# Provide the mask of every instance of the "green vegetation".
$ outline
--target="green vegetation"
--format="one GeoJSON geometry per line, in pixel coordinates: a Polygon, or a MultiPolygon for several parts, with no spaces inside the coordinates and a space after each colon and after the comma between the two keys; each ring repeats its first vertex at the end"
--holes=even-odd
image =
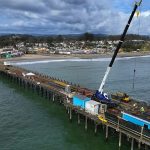
{"type": "Polygon", "coordinates": [[[142,48],[144,52],[145,51],[150,51],[150,41],[146,43],[145,43],[142,48]]]}
{"type": "Polygon", "coordinates": [[[133,41],[128,41],[124,42],[123,46],[122,47],[123,51],[125,52],[140,51],[150,51],[150,42],[148,41],[140,40],[142,41],[138,40],[140,41],[135,41],[131,40],[133,41]]]}
{"type": "MultiPolygon", "coordinates": [[[[24,43],[22,44],[26,47],[31,47],[35,46],[35,43],[47,43],[48,47],[55,47],[55,43],[68,42],[76,43],[74,42],[76,41],[85,41],[85,42],[82,47],[83,49],[85,48],[89,48],[91,49],[97,47],[96,43],[93,42],[96,41],[104,41],[104,44],[102,48],[106,48],[107,50],[108,46],[106,45],[109,45],[107,41],[115,41],[119,40],[120,36],[121,35],[108,35],[96,34],[88,33],[87,31],[87,33],[75,35],[57,35],[41,36],[25,35],[21,35],[17,34],[17,35],[14,34],[10,35],[6,35],[0,36],[0,48],[11,46],[12,46],[15,48],[18,43],[24,43]]],[[[149,36],[137,35],[136,35],[131,34],[127,35],[124,43],[122,47],[123,51],[127,52],[136,51],[142,51],[140,50],[146,51],[150,51],[150,38],[149,36]]],[[[116,44],[112,45],[115,46],[116,46],[116,44]]]]}

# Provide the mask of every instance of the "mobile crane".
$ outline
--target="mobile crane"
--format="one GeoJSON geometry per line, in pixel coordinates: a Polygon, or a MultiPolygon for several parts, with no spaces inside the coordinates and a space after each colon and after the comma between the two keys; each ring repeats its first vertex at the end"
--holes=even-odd
{"type": "Polygon", "coordinates": [[[104,103],[108,105],[108,107],[114,107],[118,105],[110,99],[107,94],[103,92],[103,87],[104,89],[105,83],[106,81],[110,71],[112,67],[116,57],[118,53],[120,48],[121,48],[123,42],[131,22],[138,7],[141,5],[142,1],[143,0],[138,1],[140,2],[135,2],[135,4],[132,12],[129,18],[127,25],[126,25],[122,35],[121,36],[118,44],[115,50],[111,60],[103,78],[103,79],[99,88],[93,96],[92,98],[97,99],[95,100],[102,102],[100,103],[104,103]]]}

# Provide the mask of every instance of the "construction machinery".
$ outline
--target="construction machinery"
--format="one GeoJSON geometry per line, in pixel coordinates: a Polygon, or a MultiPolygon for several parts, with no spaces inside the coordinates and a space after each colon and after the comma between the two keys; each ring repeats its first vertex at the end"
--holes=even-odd
{"type": "Polygon", "coordinates": [[[120,48],[121,48],[122,44],[123,43],[127,32],[131,22],[137,9],[141,4],[142,0],[138,1],[140,2],[135,2],[135,4],[132,12],[127,23],[127,25],[126,25],[122,35],[121,36],[118,44],[115,50],[111,60],[103,78],[103,79],[99,88],[93,96],[96,100],[102,102],[100,103],[104,103],[108,105],[108,107],[113,107],[117,106],[117,103],[113,102],[110,98],[108,98],[107,94],[103,92],[103,87],[104,89],[105,83],[106,81],[110,71],[114,63],[116,57],[118,53],[120,48]]]}
{"type": "Polygon", "coordinates": [[[117,92],[113,94],[111,94],[111,98],[114,100],[118,100],[123,102],[127,102],[126,103],[130,101],[130,97],[128,96],[129,95],[123,92],[117,92]]]}

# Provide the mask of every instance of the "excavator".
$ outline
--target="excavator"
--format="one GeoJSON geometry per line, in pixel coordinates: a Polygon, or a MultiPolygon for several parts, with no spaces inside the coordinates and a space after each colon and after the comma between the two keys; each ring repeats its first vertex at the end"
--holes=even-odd
{"type": "Polygon", "coordinates": [[[129,95],[123,92],[117,92],[113,94],[111,94],[111,98],[115,100],[118,100],[122,102],[128,103],[130,100],[130,99],[129,95]]]}
{"type": "MultiPolygon", "coordinates": [[[[111,60],[103,78],[103,79],[99,88],[96,92],[92,97],[92,99],[94,99],[102,103],[107,104],[108,107],[116,107],[117,105],[117,103],[111,100],[105,92],[103,92],[103,87],[104,89],[105,83],[106,81],[110,71],[114,63],[116,57],[118,53],[120,48],[121,48],[122,44],[123,43],[129,27],[136,11],[139,6],[141,5],[142,1],[143,0],[138,1],[140,2],[135,2],[135,4],[132,12],[127,23],[127,25],[126,25],[122,35],[121,36],[118,44],[115,50],[111,60]]],[[[128,101],[128,99],[126,98],[124,99],[128,101]]]]}

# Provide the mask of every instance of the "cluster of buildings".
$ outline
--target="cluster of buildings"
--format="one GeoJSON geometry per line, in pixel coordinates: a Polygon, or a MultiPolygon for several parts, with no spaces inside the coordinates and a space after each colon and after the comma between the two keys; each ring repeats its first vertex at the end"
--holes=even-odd
{"type": "Polygon", "coordinates": [[[16,45],[17,49],[24,52],[24,53],[41,54],[61,54],[65,55],[78,54],[93,54],[104,53],[113,51],[115,47],[118,42],[119,41],[64,41],[62,42],[41,43],[28,43],[24,44],[23,42],[16,45]]]}
{"type": "MultiPolygon", "coordinates": [[[[103,54],[113,52],[115,48],[119,41],[117,40],[109,40],[91,41],[87,41],[69,40],[65,40],[61,42],[52,41],[50,42],[45,43],[47,42],[31,43],[33,42],[28,43],[22,42],[16,44],[15,47],[16,48],[10,47],[6,47],[2,49],[0,49],[0,57],[2,58],[6,58],[22,56],[24,54],[46,54],[44,55],[55,54],[69,55],[74,54],[103,54]]],[[[136,43],[139,42],[141,43],[141,41],[136,41],[136,43]]],[[[135,42],[133,41],[132,41],[130,42],[135,42]]]]}
{"type": "Polygon", "coordinates": [[[68,42],[54,43],[53,44],[53,45],[49,47],[49,49],[56,52],[60,54],[94,54],[110,52],[115,48],[116,43],[118,43],[118,41],[72,41],[74,42],[66,41],[68,42]],[[54,45],[56,46],[53,46],[54,45]]]}
{"type": "Polygon", "coordinates": [[[10,47],[6,47],[1,49],[0,50],[0,58],[6,58],[19,57],[23,55],[24,53],[21,51],[14,49],[16,48],[10,47]]]}

